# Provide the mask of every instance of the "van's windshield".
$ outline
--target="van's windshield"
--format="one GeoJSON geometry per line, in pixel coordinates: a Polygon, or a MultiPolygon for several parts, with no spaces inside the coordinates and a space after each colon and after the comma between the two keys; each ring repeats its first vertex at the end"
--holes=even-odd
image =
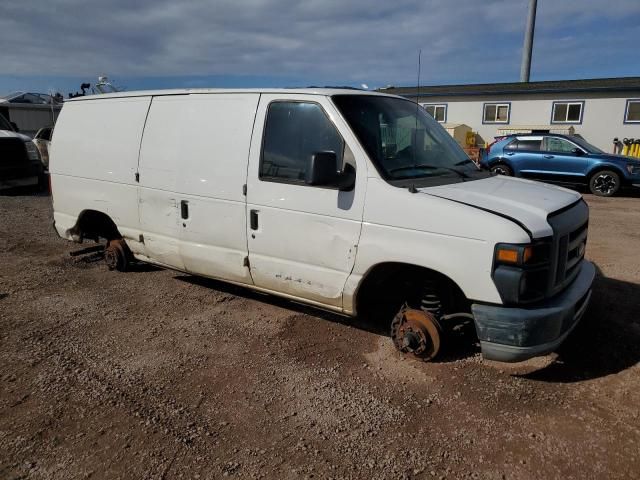
{"type": "Polygon", "coordinates": [[[369,95],[336,95],[331,98],[356,135],[380,173],[389,182],[398,186],[404,186],[408,184],[429,185],[451,183],[483,178],[487,175],[480,171],[451,136],[421,107],[411,101],[397,98],[369,95]]]}

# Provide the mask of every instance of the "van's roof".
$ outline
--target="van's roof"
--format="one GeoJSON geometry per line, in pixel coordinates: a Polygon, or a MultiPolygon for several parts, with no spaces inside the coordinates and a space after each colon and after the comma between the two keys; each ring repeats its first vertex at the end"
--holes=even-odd
{"type": "Polygon", "coordinates": [[[398,96],[378,92],[347,88],[272,88],[250,89],[233,89],[211,88],[179,89],[150,90],[142,91],[128,91],[82,96],[71,99],[65,99],[65,102],[72,101],[94,100],[112,98],[119,98],[149,96],[180,95],[197,94],[223,94],[246,93],[262,93],[267,94],[271,93],[284,94],[299,94],[328,96],[341,94],[358,95],[370,95],[403,98],[398,96]]]}

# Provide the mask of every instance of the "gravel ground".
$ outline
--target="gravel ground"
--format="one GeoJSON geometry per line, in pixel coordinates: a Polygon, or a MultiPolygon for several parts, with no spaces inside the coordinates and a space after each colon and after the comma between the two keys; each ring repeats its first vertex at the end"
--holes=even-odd
{"type": "Polygon", "coordinates": [[[640,319],[637,314],[640,295],[640,198],[586,198],[591,207],[590,237],[587,255],[600,269],[588,315],[557,354],[516,365],[483,362],[473,342],[463,339],[438,363],[422,363],[397,354],[386,335],[369,326],[220,283],[143,265],[125,274],[108,271],[101,262],[85,263],[67,255],[79,246],[58,238],[52,229],[51,198],[22,193],[0,197],[0,479],[35,478],[396,478],[638,478],[640,467],[640,319]]]}

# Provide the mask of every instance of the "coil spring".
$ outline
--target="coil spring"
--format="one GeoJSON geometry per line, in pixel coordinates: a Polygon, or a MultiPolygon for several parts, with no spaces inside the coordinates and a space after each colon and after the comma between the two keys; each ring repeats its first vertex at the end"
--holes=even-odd
{"type": "Polygon", "coordinates": [[[443,304],[437,289],[433,282],[429,282],[424,286],[420,302],[420,308],[424,311],[433,315],[438,319],[442,316],[443,312],[443,304]]]}

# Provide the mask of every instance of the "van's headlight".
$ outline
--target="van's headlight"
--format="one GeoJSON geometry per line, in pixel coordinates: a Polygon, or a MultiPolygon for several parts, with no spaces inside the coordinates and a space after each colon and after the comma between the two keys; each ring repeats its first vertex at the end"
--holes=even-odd
{"type": "Polygon", "coordinates": [[[551,241],[541,241],[529,244],[507,244],[503,243],[497,244],[495,248],[492,277],[503,301],[508,304],[518,304],[532,302],[544,298],[549,281],[551,245],[551,241]]]}
{"type": "Polygon", "coordinates": [[[25,146],[29,160],[36,161],[40,161],[40,155],[37,146],[31,141],[27,141],[26,143],[25,141],[25,146]]]}
{"type": "Polygon", "coordinates": [[[626,167],[629,173],[633,175],[638,174],[640,174],[640,165],[638,164],[627,164],[626,167]]]}

